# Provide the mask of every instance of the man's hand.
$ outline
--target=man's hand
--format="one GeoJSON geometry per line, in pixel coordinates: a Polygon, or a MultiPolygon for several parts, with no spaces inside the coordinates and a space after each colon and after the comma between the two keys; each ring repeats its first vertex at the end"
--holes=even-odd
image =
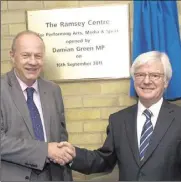
{"type": "MultiPolygon", "coordinates": [[[[68,163],[72,161],[74,157],[75,159],[76,155],[76,152],[75,147],[71,144],[65,141],[64,142],[60,142],[58,145],[59,148],[69,148],[70,152],[71,151],[73,152],[71,153],[72,159],[68,161],[68,163]]],[[[67,163],[66,161],[67,161],[65,157],[65,160],[63,157],[64,162],[67,163]]]]}
{"type": "Polygon", "coordinates": [[[67,142],[64,144],[59,143],[55,142],[53,142],[48,144],[48,156],[50,159],[52,161],[61,165],[64,165],[69,162],[72,161],[75,156],[75,150],[73,146],[71,148],[70,146],[71,144],[68,145],[66,144],[67,142]]]}

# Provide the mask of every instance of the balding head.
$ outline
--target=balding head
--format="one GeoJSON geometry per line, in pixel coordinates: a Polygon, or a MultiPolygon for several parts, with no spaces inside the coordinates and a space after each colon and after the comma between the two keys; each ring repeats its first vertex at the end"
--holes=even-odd
{"type": "Polygon", "coordinates": [[[24,31],[23,31],[19,33],[14,37],[11,48],[11,51],[14,53],[16,49],[16,44],[19,39],[20,38],[25,35],[33,35],[40,39],[41,40],[45,50],[45,45],[43,40],[38,33],[35,32],[30,30],[26,30],[24,31]]]}
{"type": "Polygon", "coordinates": [[[12,46],[12,50],[10,51],[10,55],[14,68],[15,71],[17,75],[23,82],[29,86],[31,86],[36,80],[39,76],[43,67],[45,52],[45,47],[44,43],[42,39],[37,33],[30,31],[25,31],[21,32],[14,38],[12,46]]]}

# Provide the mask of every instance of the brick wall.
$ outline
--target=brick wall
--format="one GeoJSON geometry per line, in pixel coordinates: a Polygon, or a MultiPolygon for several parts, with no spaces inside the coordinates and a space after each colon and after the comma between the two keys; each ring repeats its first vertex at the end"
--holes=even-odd
{"type": "MultiPolygon", "coordinates": [[[[94,149],[100,147],[104,140],[106,136],[105,132],[108,121],[109,114],[119,110],[135,103],[135,100],[129,97],[129,82],[128,78],[123,80],[113,80],[81,81],[72,82],[64,83],[59,83],[60,87],[62,88],[62,92],[64,101],[67,126],[69,134],[69,140],[72,144],[76,145],[90,149],[94,149]]],[[[132,1],[1,1],[1,63],[1,74],[5,73],[11,69],[11,65],[9,59],[9,51],[11,44],[12,38],[19,32],[26,29],[26,10],[34,10],[58,8],[77,7],[92,6],[114,4],[119,4],[128,3],[130,6],[130,32],[132,32],[132,5],[132,1]]],[[[88,179],[88,177],[84,175],[80,175],[79,173],[74,173],[75,179],[88,179]]],[[[181,13],[181,2],[178,2],[179,13],[181,13]]],[[[176,101],[177,104],[181,105],[181,101],[176,101]]],[[[132,33],[131,34],[131,42],[132,40],[132,33]]]]}

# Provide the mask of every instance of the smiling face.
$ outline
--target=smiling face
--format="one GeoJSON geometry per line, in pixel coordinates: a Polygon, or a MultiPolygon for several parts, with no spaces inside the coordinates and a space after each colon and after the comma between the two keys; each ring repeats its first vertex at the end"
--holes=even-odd
{"type": "Polygon", "coordinates": [[[29,86],[31,86],[36,80],[39,76],[42,70],[43,65],[44,53],[45,52],[44,45],[41,39],[35,35],[33,34],[24,34],[17,38],[16,42],[15,43],[15,50],[10,52],[11,60],[12,60],[15,71],[20,79],[29,86]]]}
{"type": "Polygon", "coordinates": [[[138,67],[135,71],[134,85],[138,96],[139,96],[140,101],[145,107],[149,107],[153,104],[159,101],[160,99],[163,95],[164,91],[168,84],[165,80],[164,69],[162,63],[159,61],[152,61],[138,67]]]}

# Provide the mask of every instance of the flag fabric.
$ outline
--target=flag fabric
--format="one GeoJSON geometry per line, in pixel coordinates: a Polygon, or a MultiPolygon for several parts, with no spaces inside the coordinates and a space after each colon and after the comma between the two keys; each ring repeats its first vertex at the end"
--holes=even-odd
{"type": "MultiPolygon", "coordinates": [[[[132,60],[134,61],[136,57],[142,53],[155,50],[165,52],[168,56],[170,60],[172,67],[173,72],[171,81],[170,81],[169,85],[164,94],[164,98],[170,100],[181,98],[181,46],[180,37],[178,16],[177,5],[176,1],[150,1],[146,0],[140,1],[134,0],[133,29],[133,49],[132,60]]],[[[132,96],[136,96],[136,94],[133,83],[133,81],[131,78],[130,95],[132,96]]]]}

